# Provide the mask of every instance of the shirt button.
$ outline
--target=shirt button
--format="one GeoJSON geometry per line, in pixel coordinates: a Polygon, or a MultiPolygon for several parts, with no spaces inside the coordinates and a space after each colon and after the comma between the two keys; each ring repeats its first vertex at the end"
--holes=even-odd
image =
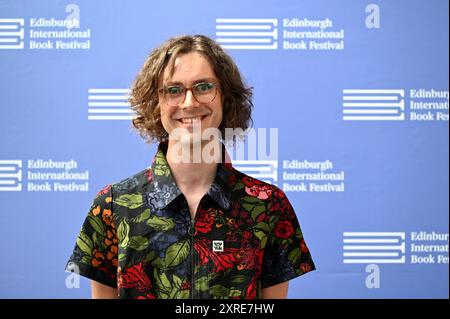
{"type": "Polygon", "coordinates": [[[188,232],[188,233],[190,236],[194,236],[196,234],[196,230],[195,227],[191,227],[193,226],[189,227],[188,232]]]}

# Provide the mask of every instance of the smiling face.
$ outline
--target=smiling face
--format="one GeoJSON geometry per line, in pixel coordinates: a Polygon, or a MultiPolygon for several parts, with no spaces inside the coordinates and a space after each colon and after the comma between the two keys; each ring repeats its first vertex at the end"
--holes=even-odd
{"type": "Polygon", "coordinates": [[[181,128],[186,129],[180,139],[184,141],[191,140],[192,135],[199,126],[201,134],[208,128],[218,128],[222,121],[223,113],[222,96],[218,79],[213,70],[211,65],[205,56],[198,52],[193,51],[188,53],[182,54],[175,58],[172,76],[167,67],[164,72],[162,82],[160,87],[168,88],[171,93],[176,93],[178,88],[192,88],[192,90],[187,90],[185,97],[178,105],[173,105],[167,101],[167,94],[160,93],[159,98],[159,104],[161,112],[161,121],[164,128],[170,135],[174,129],[181,128]],[[216,93],[212,101],[206,102],[199,98],[203,91],[209,89],[208,83],[216,83],[216,93]],[[194,97],[193,91],[197,91],[196,95],[200,102],[194,97]]]}

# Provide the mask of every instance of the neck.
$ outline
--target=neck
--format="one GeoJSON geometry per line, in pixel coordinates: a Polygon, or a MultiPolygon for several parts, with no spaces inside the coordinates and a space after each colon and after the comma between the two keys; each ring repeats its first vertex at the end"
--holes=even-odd
{"type": "Polygon", "coordinates": [[[218,164],[221,160],[222,156],[222,147],[221,143],[215,140],[206,142],[199,144],[185,144],[169,139],[169,141],[166,155],[166,159],[171,169],[172,174],[178,186],[182,191],[185,190],[193,191],[206,189],[211,185],[214,180],[218,164]]]}

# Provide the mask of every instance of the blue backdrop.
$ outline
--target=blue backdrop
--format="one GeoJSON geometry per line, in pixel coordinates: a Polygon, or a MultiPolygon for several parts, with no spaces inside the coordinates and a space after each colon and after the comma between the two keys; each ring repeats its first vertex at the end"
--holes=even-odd
{"type": "MultiPolygon", "coordinates": [[[[272,173],[264,177],[285,191],[295,209],[318,270],[294,280],[290,284],[289,298],[448,298],[449,158],[448,112],[449,72],[449,2],[444,0],[350,1],[301,0],[261,1],[122,1],[9,1],[0,1],[0,201],[0,231],[2,242],[0,257],[0,298],[87,298],[91,294],[87,278],[71,285],[64,267],[95,194],[106,184],[116,182],[149,166],[156,148],[145,144],[131,128],[126,96],[134,78],[151,49],[173,35],[202,33],[218,40],[234,58],[249,85],[254,87],[254,128],[278,128],[278,151],[273,161],[256,167],[268,166],[272,173]]],[[[243,162],[240,167],[250,173],[251,164],[243,162]]]]}

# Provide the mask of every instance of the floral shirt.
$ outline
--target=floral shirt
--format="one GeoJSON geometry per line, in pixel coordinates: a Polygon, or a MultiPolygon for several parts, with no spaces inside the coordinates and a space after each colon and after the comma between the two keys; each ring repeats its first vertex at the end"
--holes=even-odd
{"type": "Polygon", "coordinates": [[[277,187],[260,181],[235,170],[230,163],[218,164],[215,180],[200,202],[195,217],[191,218],[187,201],[175,182],[165,156],[167,144],[161,142],[151,167],[144,170],[122,181],[105,187],[96,196],[81,229],[72,255],[66,265],[66,269],[106,285],[117,288],[119,298],[238,298],[253,299],[262,297],[262,289],[294,278],[315,269],[311,255],[303,237],[297,217],[285,194],[277,187]]]}

